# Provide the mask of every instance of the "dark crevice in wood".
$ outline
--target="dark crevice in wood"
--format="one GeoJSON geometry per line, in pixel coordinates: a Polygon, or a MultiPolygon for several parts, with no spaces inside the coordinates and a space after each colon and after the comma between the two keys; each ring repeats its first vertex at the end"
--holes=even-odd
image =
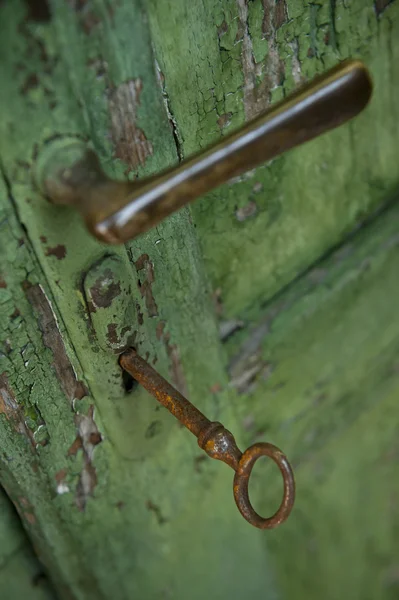
{"type": "Polygon", "coordinates": [[[25,0],[28,9],[27,20],[32,21],[43,23],[47,22],[51,20],[51,13],[49,4],[48,0],[25,0]]]}

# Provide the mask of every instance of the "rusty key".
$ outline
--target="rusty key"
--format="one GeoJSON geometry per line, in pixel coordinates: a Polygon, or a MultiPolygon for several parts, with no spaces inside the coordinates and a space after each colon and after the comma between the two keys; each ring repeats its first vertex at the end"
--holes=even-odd
{"type": "Polygon", "coordinates": [[[165,407],[198,438],[198,445],[212,458],[223,461],[235,471],[233,486],[234,499],[241,514],[251,525],[261,529],[272,529],[284,522],[288,517],[293,507],[295,496],[295,483],[292,469],[285,455],[274,445],[267,443],[256,443],[242,453],[237,446],[233,435],[220,422],[212,422],[172,386],[132,348],[122,354],[120,358],[120,365],[125,370],[165,407]],[[266,518],[261,517],[253,508],[250,502],[248,490],[249,479],[255,462],[262,456],[266,456],[270,458],[277,464],[283,477],[284,487],[283,499],[280,506],[273,516],[266,518]]]}
{"type": "Polygon", "coordinates": [[[90,232],[103,242],[115,244],[126,242],[153,227],[174,211],[223,183],[277,156],[282,153],[350,120],[363,110],[371,97],[372,85],[367,69],[359,60],[347,60],[335,67],[273,106],[237,131],[227,136],[208,149],[165,172],[137,181],[113,181],[104,174],[96,154],[81,141],[73,138],[59,138],[51,141],[42,148],[37,161],[35,178],[42,193],[56,204],[72,205],[80,211],[90,232]]]}

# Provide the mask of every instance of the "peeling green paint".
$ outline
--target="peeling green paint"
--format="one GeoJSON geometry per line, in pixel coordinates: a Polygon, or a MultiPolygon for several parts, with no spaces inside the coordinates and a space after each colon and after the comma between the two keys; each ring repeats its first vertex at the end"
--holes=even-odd
{"type": "MultiPolygon", "coordinates": [[[[13,75],[1,92],[2,109],[0,153],[10,190],[2,192],[1,201],[10,216],[3,224],[7,233],[24,237],[24,247],[33,261],[29,278],[32,285],[40,283],[53,308],[68,355],[79,381],[83,381],[90,396],[67,398],[52,368],[53,352],[44,346],[32,308],[26,298],[20,313],[35,333],[33,375],[26,372],[14,346],[5,368],[13,384],[23,372],[28,390],[17,389],[18,402],[25,403],[29,387],[35,386],[34,404],[38,406],[49,433],[49,444],[35,447],[40,478],[32,471],[31,448],[2,422],[0,440],[7,457],[14,457],[16,442],[22,444],[19,463],[2,463],[1,479],[14,503],[21,494],[28,496],[37,525],[26,524],[40,555],[52,575],[59,595],[70,593],[73,598],[144,597],[183,596],[189,581],[194,586],[193,600],[210,594],[217,582],[222,595],[241,597],[249,585],[237,576],[219,583],[220,557],[235,541],[237,519],[241,540],[237,554],[226,556],[223,563],[230,573],[238,573],[238,566],[247,561],[255,593],[273,584],[271,574],[262,567],[265,553],[251,530],[241,523],[233,502],[231,473],[221,465],[206,464],[198,468],[199,449],[192,438],[141,389],[125,390],[116,355],[102,348],[91,331],[83,283],[84,276],[109,250],[91,238],[78,218],[69,209],[48,204],[32,186],[30,166],[38,148],[55,133],[90,138],[110,174],[122,178],[127,166],[112,158],[114,150],[108,136],[110,123],[107,89],[133,79],[142,81],[141,101],[136,114],[138,125],[155,149],[138,170],[139,174],[165,167],[177,160],[177,151],[155,72],[149,37],[138,2],[121,4],[110,14],[105,2],[96,1],[92,13],[76,14],[66,3],[54,1],[52,23],[23,25],[30,35],[18,35],[26,8],[22,2],[2,4],[1,9],[7,32],[2,38],[8,62],[1,67],[13,75]],[[95,405],[94,420],[102,439],[93,449],[80,440],[82,419],[91,417],[91,405],[95,405]],[[22,96],[19,92],[27,70],[45,71],[40,84],[22,96]],[[46,248],[62,244],[67,249],[63,261],[46,254],[46,248]],[[207,556],[210,563],[205,575],[196,568],[207,556]],[[50,91],[54,108],[49,111],[43,82],[50,91]],[[178,562],[185,563],[184,577],[179,575],[178,562]],[[158,576],[148,578],[148,563],[158,576]],[[85,473],[89,479],[82,503],[85,473]],[[223,536],[215,525],[223,522],[223,536]],[[193,531],[198,543],[192,547],[193,531]],[[22,73],[14,66],[23,63],[22,73]],[[43,67],[43,46],[47,57],[43,67]],[[70,589],[63,593],[64,582],[70,589]]],[[[218,344],[218,329],[193,224],[185,209],[142,238],[114,252],[131,285],[131,297],[143,317],[135,342],[141,353],[174,382],[185,387],[191,399],[214,420],[223,412],[227,427],[234,423],[227,395],[209,391],[226,377],[222,351],[218,344]],[[153,268],[151,290],[160,314],[151,316],[138,284],[148,282],[148,271],[140,268],[140,258],[146,255],[153,268]]],[[[7,272],[14,247],[4,241],[7,252],[7,272]]],[[[18,264],[28,264],[28,259],[18,256],[18,264]]]]}
{"type": "Polygon", "coordinates": [[[260,63],[265,59],[268,52],[268,45],[267,41],[260,33],[262,30],[262,24],[265,16],[263,4],[262,4],[261,0],[256,0],[248,4],[248,19],[249,33],[253,41],[252,48],[255,63],[260,63]]]}
{"type": "MultiPolygon", "coordinates": [[[[0,477],[61,598],[187,598],[247,598],[336,597],[343,580],[351,598],[371,599],[378,584],[389,600],[395,595],[394,532],[397,528],[396,511],[385,512],[382,521],[370,523],[376,508],[386,509],[384,492],[394,498],[397,478],[393,460],[379,471],[386,452],[394,452],[397,336],[395,213],[391,211],[353,238],[352,245],[306,273],[307,268],[390,196],[397,183],[396,70],[398,10],[395,2],[376,18],[372,2],[334,3],[287,2],[288,19],[265,38],[260,26],[264,2],[249,2],[247,32],[236,2],[145,2],[123,0],[116,3],[94,0],[79,12],[61,0],[52,0],[53,21],[25,22],[26,4],[19,0],[0,3],[4,60],[1,95],[0,150],[4,183],[0,191],[2,255],[6,287],[0,287],[3,347],[1,369],[7,376],[24,425],[32,426],[33,439],[0,415],[0,477]],[[308,78],[349,54],[364,56],[374,74],[377,89],[371,109],[354,123],[233,182],[172,217],[141,238],[112,252],[91,238],[78,217],[70,209],[48,205],[32,184],[32,163],[45,142],[54,135],[76,135],[92,143],[111,177],[139,176],[161,170],[236,127],[244,120],[242,51],[245,34],[254,54],[255,109],[288,93],[303,78],[308,78]],[[211,418],[220,420],[235,433],[240,447],[262,436],[284,448],[297,465],[298,507],[283,529],[264,535],[250,528],[237,514],[232,497],[232,472],[220,464],[204,459],[191,436],[139,387],[126,391],[116,356],[106,345],[115,302],[135,331],[138,350],[211,418]],[[109,306],[89,315],[85,285],[104,260],[118,263],[117,276],[130,301],[114,296],[109,306]],[[28,289],[40,290],[53,313],[52,333],[63,343],[68,375],[58,373],[53,349],[28,289]],[[137,168],[116,157],[124,128],[141,130],[147,150],[137,168]],[[287,293],[270,305],[267,300],[302,273],[287,293]],[[222,346],[215,311],[230,332],[222,346]],[[356,512],[365,487],[373,490],[369,504],[356,512]],[[47,250],[61,246],[66,250],[62,261],[47,250]],[[368,527],[375,554],[360,534],[368,527]],[[260,327],[260,342],[251,355],[251,344],[260,327]],[[375,574],[367,566],[380,556],[375,574]],[[347,486],[351,496],[345,503],[341,490],[347,486]],[[354,458],[348,462],[339,444],[354,458]],[[361,556],[354,567],[351,554],[361,556]]],[[[258,465],[252,494],[266,513],[277,496],[277,479],[258,465]]]]}
{"type": "Polygon", "coordinates": [[[84,287],[87,311],[90,315],[90,319],[96,339],[101,348],[118,354],[127,348],[134,346],[139,324],[136,305],[132,291],[133,282],[130,269],[126,270],[126,264],[117,256],[108,254],[91,268],[84,276],[84,287]]]}
{"type": "MultiPolygon", "coordinates": [[[[230,368],[258,358],[259,369],[249,395],[237,398],[235,405],[247,443],[260,439],[277,442],[284,448],[295,466],[297,489],[296,505],[291,519],[265,541],[277,573],[279,587],[284,598],[299,597],[336,599],[345,589],[345,596],[354,600],[396,597],[398,591],[396,538],[399,525],[399,512],[396,500],[399,491],[397,402],[399,391],[399,322],[397,312],[399,241],[399,205],[397,201],[393,206],[346,244],[338,249],[264,308],[262,319],[248,322],[249,338],[242,329],[228,339],[226,348],[230,357],[230,368]]],[[[252,492],[259,510],[267,511],[278,496],[279,488],[271,470],[259,468],[255,474],[252,492]],[[271,477],[267,493],[263,484],[266,477],[271,477]]]]}
{"type": "MultiPolygon", "coordinates": [[[[314,141],[256,170],[248,180],[225,185],[194,204],[192,210],[207,271],[214,289],[221,289],[226,318],[241,318],[249,307],[259,305],[300,273],[329,248],[338,243],[370,213],[374,211],[399,184],[396,166],[396,156],[399,143],[398,110],[394,100],[399,94],[398,62],[399,4],[394,1],[377,19],[373,0],[349,2],[337,0],[333,13],[329,2],[308,2],[289,0],[287,4],[288,20],[277,29],[272,37],[274,54],[269,52],[258,64],[259,46],[264,36],[260,24],[260,2],[248,2],[250,31],[249,38],[254,58],[254,73],[258,88],[254,93],[260,108],[287,95],[301,81],[310,79],[348,56],[361,57],[371,70],[375,87],[373,99],[365,113],[351,123],[314,141]],[[260,183],[264,190],[259,197],[257,218],[240,223],[235,220],[236,205],[251,199],[253,185],[260,183]],[[273,221],[269,211],[270,203],[281,205],[280,217],[273,221]],[[281,68],[281,81],[277,76],[281,68]]],[[[207,116],[205,137],[201,115],[196,110],[201,98],[212,92],[217,97],[223,95],[230,105],[225,110],[232,113],[228,132],[244,120],[243,101],[245,86],[242,65],[246,50],[242,33],[239,39],[226,44],[221,58],[220,46],[228,34],[218,37],[223,15],[228,27],[238,27],[240,3],[203,1],[188,10],[184,0],[147,3],[156,56],[164,75],[170,103],[183,144],[184,155],[188,155],[207,145],[219,133],[213,124],[218,116],[207,116]],[[219,75],[221,65],[226,65],[226,52],[231,56],[230,69],[219,75]]]]}

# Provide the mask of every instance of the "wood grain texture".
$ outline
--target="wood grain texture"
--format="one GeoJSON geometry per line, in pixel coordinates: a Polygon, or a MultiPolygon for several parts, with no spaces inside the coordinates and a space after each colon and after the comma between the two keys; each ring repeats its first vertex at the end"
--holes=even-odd
{"type": "Polygon", "coordinates": [[[395,66],[399,59],[399,4],[395,1],[381,13],[376,12],[373,0],[322,2],[247,0],[205,0],[194,3],[178,0],[160,1],[148,0],[148,10],[156,57],[161,71],[164,90],[181,152],[187,156],[227,133],[275,101],[284,97],[298,85],[347,57],[360,57],[370,69],[374,82],[374,96],[368,109],[354,121],[295,150],[209,194],[193,205],[192,212],[207,271],[214,290],[219,290],[226,319],[241,319],[249,309],[258,307],[357,226],[399,186],[396,159],[399,138],[397,97],[399,93],[399,75],[395,66]]]}
{"type": "MultiPolygon", "coordinates": [[[[52,16],[32,14],[32,3],[10,0],[0,4],[0,55],[1,258],[3,278],[0,289],[2,330],[0,429],[0,478],[60,596],[75,599],[249,598],[336,597],[343,580],[353,599],[394,598],[398,591],[395,545],[397,480],[395,440],[397,422],[393,407],[397,393],[396,210],[386,212],[323,263],[308,268],[362,220],[386,201],[397,184],[397,109],[392,100],[395,96],[398,17],[398,0],[375,12],[371,2],[329,3],[278,2],[272,15],[269,2],[151,2],[94,0],[82,2],[52,0],[52,16]],[[378,84],[372,107],[352,126],[267,166],[177,214],[135,242],[112,251],[91,239],[73,211],[47,204],[32,184],[31,169],[38,151],[54,135],[75,135],[92,142],[110,176],[136,176],[159,171],[239,124],[265,101],[277,100],[300,80],[353,53],[365,58],[378,84]],[[242,521],[233,503],[229,468],[205,459],[188,434],[139,387],[127,394],[114,351],[124,335],[118,326],[122,306],[140,352],[212,419],[221,419],[241,444],[263,436],[282,447],[297,463],[300,497],[290,523],[266,538],[242,521]],[[114,285],[97,285],[97,272],[115,263],[114,285]],[[274,303],[269,299],[297,277],[291,288],[274,303]],[[381,507],[383,518],[370,520],[381,507]]],[[[275,496],[274,475],[258,467],[259,486],[252,491],[264,513],[275,496]]]]}
{"type": "MultiPolygon", "coordinates": [[[[114,139],[108,135],[112,127],[108,91],[130,79],[140,79],[142,87],[137,125],[151,142],[155,151],[141,171],[157,170],[178,158],[154,70],[149,37],[139,2],[110,10],[108,2],[96,2],[76,12],[67,2],[53,2],[53,20],[42,23],[26,21],[26,4],[12,1],[1,6],[3,71],[1,136],[0,149],[6,186],[0,198],[6,214],[2,239],[5,276],[11,306],[2,312],[7,332],[17,303],[21,317],[20,335],[34,334],[28,370],[19,351],[26,343],[15,336],[11,341],[3,368],[14,391],[16,406],[41,408],[29,434],[21,438],[2,419],[1,444],[11,458],[22,443],[19,462],[3,461],[2,480],[15,504],[21,494],[30,500],[39,538],[30,532],[43,562],[52,574],[58,593],[77,598],[182,597],[188,584],[194,586],[193,598],[207,596],[216,585],[221,595],[243,595],[249,584],[237,576],[239,564],[247,564],[254,594],[272,585],[270,572],[262,567],[265,558],[261,543],[241,521],[234,506],[231,475],[225,467],[197,461],[201,452],[172,418],[140,389],[126,393],[115,353],[103,349],[92,324],[102,332],[120,318],[111,307],[99,307],[93,320],[82,289],[87,272],[109,255],[109,249],[91,239],[76,217],[47,203],[32,186],[31,167],[40,146],[52,135],[78,135],[90,139],[103,160],[103,166],[121,177],[128,167],[114,156],[114,139]],[[80,388],[78,393],[67,394],[64,377],[58,378],[52,363],[59,361],[41,328],[43,293],[54,312],[52,327],[58,329],[80,388]],[[236,553],[225,553],[225,548],[234,546],[236,521],[242,537],[236,553]],[[48,436],[38,444],[35,438],[46,426],[48,436]],[[21,285],[28,278],[27,290],[36,290],[27,297],[21,285]],[[21,370],[27,386],[17,388],[21,370]],[[224,570],[236,576],[219,579],[224,570]],[[197,567],[208,562],[206,574],[197,567]],[[33,471],[32,461],[38,464],[38,474],[33,471]],[[148,564],[155,575],[149,577],[148,564]]],[[[189,213],[185,210],[129,247],[114,250],[122,277],[129,281],[137,312],[133,325],[139,350],[213,419],[223,412],[227,425],[235,425],[226,394],[217,394],[217,386],[226,376],[211,299],[189,213]]]]}
{"type": "MultiPolygon", "coordinates": [[[[399,488],[397,403],[399,395],[399,321],[397,312],[399,244],[399,205],[397,201],[393,206],[356,236],[334,252],[266,307],[262,319],[251,323],[251,336],[233,335],[227,343],[231,374],[237,379],[249,372],[249,365],[258,365],[257,371],[247,383],[248,396],[240,395],[235,404],[247,443],[260,438],[281,444],[292,461],[296,472],[297,492],[296,506],[285,527],[264,541],[270,551],[283,598],[297,597],[336,599],[344,588],[346,597],[356,600],[393,599],[397,597],[399,586],[397,571],[399,556],[396,540],[399,524],[398,496],[399,488]]],[[[279,498],[280,490],[273,479],[267,493],[262,482],[271,472],[259,467],[253,492],[257,507],[266,510],[279,498]]]]}

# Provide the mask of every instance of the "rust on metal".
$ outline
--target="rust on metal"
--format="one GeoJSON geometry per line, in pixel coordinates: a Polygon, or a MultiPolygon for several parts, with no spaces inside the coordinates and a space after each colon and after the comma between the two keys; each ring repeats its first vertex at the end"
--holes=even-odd
{"type": "Polygon", "coordinates": [[[219,422],[212,422],[172,386],[141,357],[137,353],[133,348],[121,354],[120,365],[126,371],[165,407],[198,438],[198,445],[212,458],[223,461],[235,471],[233,489],[235,501],[240,512],[247,521],[254,526],[261,529],[270,529],[276,527],[285,521],[289,515],[293,507],[295,496],[295,482],[291,467],[286,457],[276,446],[266,443],[256,443],[242,453],[237,446],[233,434],[229,431],[219,422]],[[261,517],[253,508],[250,501],[248,491],[249,478],[255,463],[262,455],[270,458],[277,464],[283,477],[284,487],[283,499],[279,508],[274,515],[268,518],[261,517]]]}
{"type": "Polygon", "coordinates": [[[48,143],[39,155],[36,167],[36,180],[43,194],[56,204],[73,205],[80,211],[90,232],[103,242],[114,244],[123,243],[137,236],[158,224],[161,220],[191,201],[227,181],[265,162],[350,120],[365,108],[371,96],[372,84],[367,68],[359,60],[347,60],[306,85],[281,102],[274,105],[265,112],[203,152],[160,174],[134,182],[113,181],[104,174],[96,154],[77,138],[61,138],[48,143]]]}

